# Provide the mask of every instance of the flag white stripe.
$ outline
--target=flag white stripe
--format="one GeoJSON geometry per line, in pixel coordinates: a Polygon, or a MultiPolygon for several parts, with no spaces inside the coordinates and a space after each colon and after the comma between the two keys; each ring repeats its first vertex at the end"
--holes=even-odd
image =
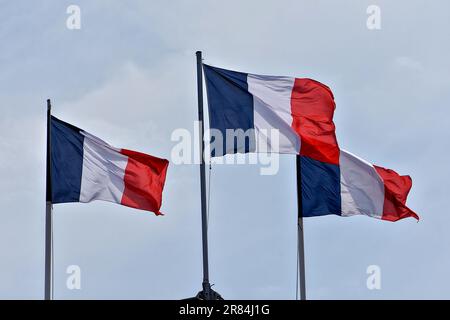
{"type": "Polygon", "coordinates": [[[292,89],[296,78],[277,76],[264,76],[249,74],[247,78],[248,89],[254,98],[254,123],[256,134],[256,152],[263,152],[292,153],[299,153],[300,149],[300,138],[296,132],[291,127],[293,120],[291,112],[291,101],[292,89]],[[271,130],[277,130],[280,135],[275,135],[271,134],[271,130]]]}
{"type": "Polygon", "coordinates": [[[110,146],[101,140],[89,134],[82,132],[84,136],[83,155],[83,163],[81,187],[80,198],[80,202],[89,202],[95,200],[102,200],[117,203],[121,203],[122,196],[125,188],[124,181],[125,170],[128,162],[128,157],[120,153],[119,150],[110,146]]]}
{"type": "Polygon", "coordinates": [[[384,184],[381,178],[376,171],[372,164],[348,152],[341,149],[340,154],[341,195],[341,208],[342,216],[348,216],[360,214],[369,216],[381,219],[383,213],[384,199],[384,184]]]}

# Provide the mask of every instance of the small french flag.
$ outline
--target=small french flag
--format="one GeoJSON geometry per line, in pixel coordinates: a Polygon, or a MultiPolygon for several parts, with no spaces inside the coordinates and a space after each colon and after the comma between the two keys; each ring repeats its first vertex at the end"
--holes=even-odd
{"type": "Polygon", "coordinates": [[[168,160],[130,150],[115,148],[98,138],[74,126],[51,116],[51,177],[52,203],[80,202],[85,203],[95,200],[101,200],[116,203],[135,208],[153,212],[157,215],[161,215],[160,209],[162,201],[162,196],[168,164],[168,160]]]}
{"type": "Polygon", "coordinates": [[[419,220],[419,216],[406,206],[407,197],[412,186],[412,179],[408,176],[402,176],[392,170],[374,165],[351,153],[340,149],[339,165],[326,164],[307,157],[301,157],[302,212],[304,217],[319,216],[333,214],[344,216],[363,215],[389,221],[397,221],[409,217],[419,220]]]}

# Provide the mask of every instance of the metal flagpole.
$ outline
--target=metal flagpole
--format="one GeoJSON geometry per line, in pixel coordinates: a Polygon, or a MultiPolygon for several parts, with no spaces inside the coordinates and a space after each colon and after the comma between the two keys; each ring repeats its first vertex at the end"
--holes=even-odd
{"type": "Polygon", "coordinates": [[[200,173],[201,195],[201,206],[202,228],[202,237],[203,259],[203,282],[202,284],[204,297],[206,300],[210,300],[211,292],[210,294],[211,288],[209,281],[209,273],[208,250],[207,228],[206,195],[206,179],[205,172],[204,149],[204,141],[203,137],[204,127],[203,106],[202,61],[202,55],[201,51],[196,51],[197,63],[197,78],[198,112],[198,119],[200,123],[199,134],[200,139],[199,143],[200,157],[200,173]]]}
{"type": "Polygon", "coordinates": [[[203,260],[203,284],[202,282],[203,291],[198,294],[197,297],[206,300],[215,300],[222,299],[220,295],[211,289],[211,285],[209,281],[208,243],[207,220],[206,184],[205,162],[204,157],[204,141],[203,137],[204,131],[203,102],[203,85],[202,62],[202,51],[196,51],[197,63],[197,83],[198,105],[198,119],[200,123],[199,133],[200,139],[199,143],[200,157],[200,175],[201,197],[201,206],[202,228],[202,238],[203,260]]]}
{"type": "Polygon", "coordinates": [[[47,101],[47,144],[46,167],[46,209],[45,232],[45,300],[51,300],[51,288],[52,278],[51,274],[52,250],[52,198],[51,175],[51,102],[49,98],[47,101]]]}
{"type": "Polygon", "coordinates": [[[297,183],[297,188],[298,210],[298,265],[300,293],[300,300],[306,300],[306,295],[305,272],[305,265],[304,242],[303,215],[302,204],[302,197],[301,174],[301,156],[297,154],[296,159],[297,183]]]}

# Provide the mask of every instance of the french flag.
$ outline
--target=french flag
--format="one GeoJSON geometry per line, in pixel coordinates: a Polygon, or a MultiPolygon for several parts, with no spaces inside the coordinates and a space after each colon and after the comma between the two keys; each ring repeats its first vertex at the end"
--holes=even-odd
{"type": "Polygon", "coordinates": [[[335,104],[332,92],[326,85],[311,79],[280,76],[270,76],[250,74],[222,69],[204,64],[209,112],[210,129],[219,130],[225,138],[222,148],[213,150],[213,156],[220,156],[232,153],[263,152],[272,152],[304,155],[324,162],[337,164],[339,160],[339,154],[333,119],[335,104]],[[230,143],[226,141],[227,129],[249,131],[248,140],[241,140],[236,143],[230,143]],[[279,141],[271,141],[268,133],[275,128],[279,133],[279,141]]]}
{"type": "Polygon", "coordinates": [[[302,215],[306,217],[334,214],[342,216],[365,215],[385,220],[394,221],[408,217],[418,218],[417,214],[406,207],[406,199],[412,184],[410,176],[400,176],[394,171],[373,165],[339,148],[336,137],[333,119],[335,104],[332,92],[326,85],[312,79],[275,76],[258,75],[222,69],[204,64],[209,112],[210,129],[218,130],[225,137],[222,147],[213,150],[212,156],[221,156],[226,154],[254,152],[275,152],[300,155],[302,198],[302,215]],[[251,132],[245,140],[226,141],[228,130],[238,130],[251,132]],[[272,141],[266,136],[269,130],[279,130],[279,141],[272,141]]]}
{"type": "Polygon", "coordinates": [[[339,165],[328,164],[306,157],[301,156],[302,211],[304,217],[319,216],[333,214],[344,216],[363,215],[389,221],[396,221],[410,216],[419,220],[418,215],[406,206],[407,197],[413,183],[409,176],[402,176],[392,170],[374,165],[344,150],[340,150],[339,165]]]}
{"type": "Polygon", "coordinates": [[[115,148],[98,138],[74,126],[51,116],[51,179],[52,203],[80,202],[85,203],[95,200],[102,200],[120,204],[130,207],[153,212],[157,215],[161,214],[160,209],[162,201],[162,196],[168,164],[167,160],[130,150],[115,148]]]}

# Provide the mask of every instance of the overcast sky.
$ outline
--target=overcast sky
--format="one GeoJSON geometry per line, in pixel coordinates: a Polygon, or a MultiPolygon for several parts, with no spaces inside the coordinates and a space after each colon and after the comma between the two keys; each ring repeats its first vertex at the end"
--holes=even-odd
{"type": "MultiPolygon", "coordinates": [[[[46,98],[52,98],[54,115],[96,135],[114,145],[168,158],[175,143],[169,139],[175,128],[192,130],[197,117],[195,51],[202,49],[206,63],[251,73],[315,78],[331,87],[337,102],[335,120],[339,145],[371,162],[412,176],[413,186],[407,203],[422,217],[418,224],[413,218],[391,223],[362,216],[346,218],[331,216],[306,219],[305,228],[307,294],[310,299],[371,299],[450,298],[450,231],[450,213],[447,207],[450,184],[449,160],[450,46],[449,1],[383,1],[379,0],[311,1],[298,0],[256,1],[118,1],[14,1],[0,0],[0,131],[0,206],[0,298],[43,298],[44,288],[45,147],[46,98]],[[66,29],[67,8],[71,3],[81,7],[81,30],[66,29]],[[373,3],[381,8],[381,30],[368,30],[366,8],[373,3]],[[367,266],[378,265],[381,269],[381,290],[367,290],[367,266]]],[[[193,296],[202,288],[200,206],[198,165],[170,165],[163,200],[163,217],[109,203],[67,204],[54,206],[55,299],[178,299],[193,296]],[[66,267],[77,264],[81,269],[81,290],[66,289],[66,267]]],[[[295,156],[282,155],[278,175],[260,176],[259,165],[212,166],[209,234],[210,238],[210,277],[215,289],[228,299],[294,299],[296,274],[296,205],[295,156]]]]}

